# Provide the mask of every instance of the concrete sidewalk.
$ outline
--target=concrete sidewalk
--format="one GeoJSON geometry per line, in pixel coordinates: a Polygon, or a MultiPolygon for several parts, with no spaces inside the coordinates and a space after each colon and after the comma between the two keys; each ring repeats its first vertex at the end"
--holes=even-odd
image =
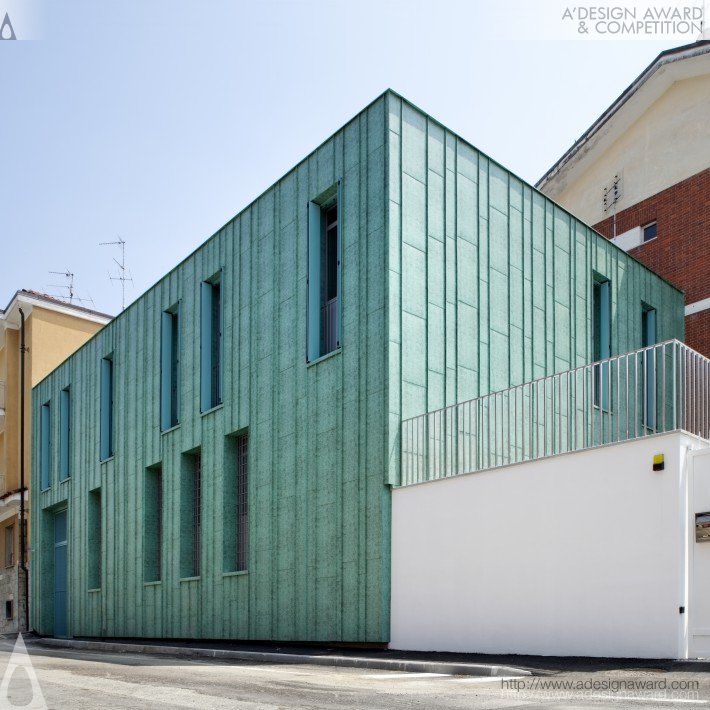
{"type": "Polygon", "coordinates": [[[626,670],[705,673],[710,672],[710,661],[681,661],[658,659],[581,658],[567,657],[471,654],[433,652],[429,653],[401,651],[383,648],[343,647],[320,645],[216,641],[108,638],[102,639],[60,639],[39,637],[31,634],[26,637],[27,644],[38,644],[49,647],[116,653],[140,653],[187,658],[209,658],[260,663],[301,664],[424,673],[439,673],[487,677],[547,675],[570,672],[591,672],[615,670],[626,670]]]}
{"type": "Polygon", "coordinates": [[[121,639],[62,639],[39,637],[27,637],[28,645],[38,644],[46,647],[117,653],[140,653],[171,656],[245,661],[257,663],[302,664],[384,670],[391,671],[495,677],[528,676],[533,674],[531,670],[505,664],[456,661],[438,657],[446,654],[431,654],[431,658],[413,657],[405,652],[400,653],[387,650],[329,648],[317,647],[282,647],[216,643],[212,644],[180,642],[149,641],[121,639]]]}

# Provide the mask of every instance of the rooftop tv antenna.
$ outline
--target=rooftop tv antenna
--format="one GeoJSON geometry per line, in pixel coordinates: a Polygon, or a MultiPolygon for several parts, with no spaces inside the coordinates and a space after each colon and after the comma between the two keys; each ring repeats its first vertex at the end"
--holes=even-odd
{"type": "Polygon", "coordinates": [[[68,294],[56,294],[57,297],[71,304],[75,302],[84,303],[89,303],[94,304],[92,297],[86,298],[81,298],[76,295],[74,288],[74,282],[75,274],[68,269],[65,271],[49,271],[50,274],[64,276],[67,281],[65,284],[49,284],[50,287],[55,288],[66,289],[68,294]]]}
{"type": "Polygon", "coordinates": [[[614,176],[612,181],[603,190],[603,207],[605,214],[612,210],[613,222],[613,237],[617,237],[616,230],[616,222],[617,204],[622,196],[622,176],[620,172],[614,176]]]}
{"type": "Polygon", "coordinates": [[[118,281],[121,283],[122,297],[122,310],[125,310],[125,290],[126,282],[134,283],[129,270],[127,270],[125,260],[125,246],[126,242],[118,235],[116,241],[98,243],[100,245],[118,245],[121,250],[121,259],[120,263],[114,256],[114,261],[118,267],[118,276],[112,276],[109,271],[109,280],[118,281]]]}

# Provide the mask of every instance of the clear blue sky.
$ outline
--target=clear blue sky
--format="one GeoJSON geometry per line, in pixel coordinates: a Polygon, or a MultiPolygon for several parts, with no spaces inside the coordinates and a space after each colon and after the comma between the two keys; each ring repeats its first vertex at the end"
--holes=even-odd
{"type": "Polygon", "coordinates": [[[57,292],[50,270],[74,270],[78,296],[93,296],[95,307],[115,314],[120,308],[120,287],[107,279],[116,252],[96,244],[122,236],[127,242],[127,259],[135,281],[126,298],[130,302],[387,87],[392,87],[528,181],[534,182],[668,43],[654,42],[523,41],[510,39],[506,2],[370,0],[328,1],[284,0],[187,2],[160,0],[73,0],[42,7],[43,40],[27,42],[0,42],[0,308],[18,287],[57,292]]]}

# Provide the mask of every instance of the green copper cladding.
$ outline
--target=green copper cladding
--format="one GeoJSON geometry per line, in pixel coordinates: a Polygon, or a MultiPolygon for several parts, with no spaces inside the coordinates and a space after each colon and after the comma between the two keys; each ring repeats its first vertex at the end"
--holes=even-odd
{"type": "Polygon", "coordinates": [[[401,419],[592,360],[592,289],[597,276],[610,280],[612,353],[641,346],[642,302],[657,310],[657,338],[683,337],[683,298],[679,292],[447,129],[392,92],[386,92],[239,214],[39,384],[33,393],[34,456],[59,445],[59,392],[70,387],[70,479],[59,482],[59,454],[46,451],[50,488],[42,492],[39,475],[32,481],[32,622],[39,634],[63,633],[63,622],[55,614],[55,515],[67,509],[68,635],[79,636],[181,637],[386,642],[389,636],[390,542],[390,487],[399,481],[399,432],[401,419]],[[307,363],[319,346],[308,322],[309,204],[331,194],[338,194],[337,350],[307,363]],[[179,424],[161,434],[161,358],[162,315],[179,303],[179,424]],[[218,373],[222,403],[202,413],[209,396],[202,293],[219,273],[221,361],[218,373]],[[101,463],[101,378],[107,353],[111,356],[113,457],[101,463]],[[248,509],[237,509],[237,441],[248,441],[248,509]],[[248,519],[247,569],[235,560],[240,526],[248,519]],[[198,538],[199,559],[181,559],[198,538]],[[42,403],[50,405],[42,436],[42,403]],[[195,510],[199,511],[199,536],[193,536],[195,510]]]}

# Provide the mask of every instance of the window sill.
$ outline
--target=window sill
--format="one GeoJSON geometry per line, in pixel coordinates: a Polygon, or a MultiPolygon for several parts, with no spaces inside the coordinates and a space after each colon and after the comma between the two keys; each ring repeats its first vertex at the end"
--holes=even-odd
{"type": "Polygon", "coordinates": [[[181,583],[190,582],[200,581],[201,580],[201,576],[195,576],[191,577],[184,577],[179,579],[180,584],[181,583]]]}
{"type": "Polygon", "coordinates": [[[99,593],[101,592],[101,588],[91,588],[93,589],[89,589],[88,592],[90,594],[94,594],[99,593]]]}
{"type": "Polygon", "coordinates": [[[153,587],[158,586],[162,584],[162,580],[154,580],[156,581],[144,582],[144,587],[153,587]]]}
{"type": "Polygon", "coordinates": [[[238,571],[224,572],[222,577],[232,577],[243,576],[248,575],[248,570],[240,570],[238,571]]]}
{"type": "Polygon", "coordinates": [[[221,403],[203,412],[201,412],[201,416],[205,416],[210,414],[224,407],[224,402],[221,402],[221,403]]]}
{"type": "Polygon", "coordinates": [[[180,428],[180,424],[178,421],[178,423],[169,428],[165,430],[161,430],[161,436],[164,435],[171,433],[180,428]]]}
{"type": "Polygon", "coordinates": [[[307,367],[311,367],[319,364],[323,362],[328,359],[341,354],[342,352],[342,346],[314,360],[307,362],[307,367]]]}

